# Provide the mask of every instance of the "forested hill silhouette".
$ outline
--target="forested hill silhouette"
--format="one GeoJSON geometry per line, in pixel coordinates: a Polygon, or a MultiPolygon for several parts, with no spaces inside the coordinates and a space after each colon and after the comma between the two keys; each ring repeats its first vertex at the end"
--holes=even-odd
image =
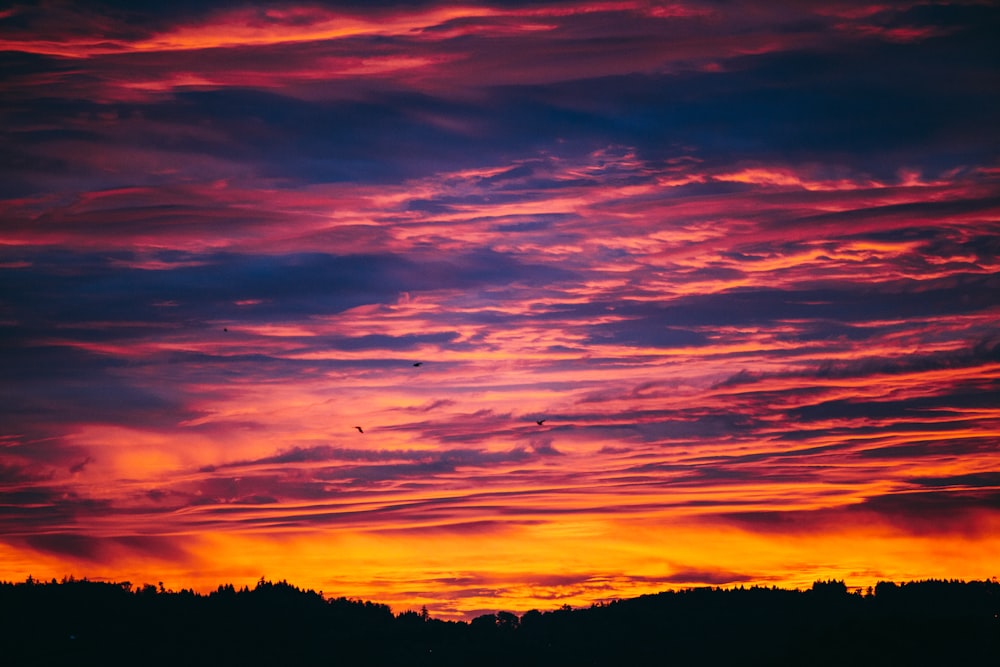
{"type": "Polygon", "coordinates": [[[753,587],[748,589],[701,588],[655,594],[578,609],[487,614],[466,623],[433,619],[425,611],[394,614],[387,605],[344,599],[326,599],[319,593],[261,579],[254,588],[226,585],[207,595],[152,586],[70,580],[41,583],[30,579],[22,583],[0,583],[0,663],[12,667],[23,665],[455,665],[909,665],[996,665],[1000,656],[1000,582],[929,581],[902,584],[880,583],[865,593],[850,593],[841,581],[818,582],[808,591],[753,587]]]}

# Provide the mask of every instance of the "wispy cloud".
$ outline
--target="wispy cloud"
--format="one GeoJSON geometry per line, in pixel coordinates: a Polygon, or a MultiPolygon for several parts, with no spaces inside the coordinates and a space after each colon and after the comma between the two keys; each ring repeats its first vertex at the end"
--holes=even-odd
{"type": "Polygon", "coordinates": [[[143,9],[110,0],[92,5],[19,5],[0,13],[5,161],[0,172],[0,579],[84,575],[207,587],[266,574],[316,588],[459,616],[486,610],[581,604],[674,586],[752,583],[807,585],[817,578],[983,577],[999,547],[997,430],[1000,215],[995,37],[1000,15],[989,3],[795,4],[634,2],[335,4],[147,3],[143,9]]]}

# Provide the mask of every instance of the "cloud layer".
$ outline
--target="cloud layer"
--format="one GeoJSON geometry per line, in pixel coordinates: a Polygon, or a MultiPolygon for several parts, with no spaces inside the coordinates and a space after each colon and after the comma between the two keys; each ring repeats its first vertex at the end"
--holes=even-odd
{"type": "Polygon", "coordinates": [[[858,586],[885,579],[993,577],[1000,530],[1000,337],[1000,181],[996,36],[1000,13],[988,3],[829,4],[578,2],[546,3],[163,3],[19,4],[0,12],[3,150],[0,172],[0,579],[80,575],[203,587],[267,577],[445,615],[576,604],[684,585],[744,583],[800,585],[835,576],[858,586]]]}

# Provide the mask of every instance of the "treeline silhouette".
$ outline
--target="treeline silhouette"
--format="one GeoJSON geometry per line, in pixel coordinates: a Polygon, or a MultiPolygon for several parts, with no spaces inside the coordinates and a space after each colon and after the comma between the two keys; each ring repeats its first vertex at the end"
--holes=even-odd
{"type": "Polygon", "coordinates": [[[468,623],[431,618],[425,609],[394,614],[386,605],[343,598],[327,599],[321,593],[262,578],[254,588],[225,585],[206,595],[154,586],[67,579],[45,583],[30,579],[22,583],[0,583],[0,664],[12,667],[23,665],[463,665],[969,665],[1000,665],[1000,584],[997,580],[977,582],[931,580],[902,584],[883,582],[865,593],[849,592],[843,581],[817,582],[807,591],[757,587],[729,589],[700,588],[649,595],[576,609],[485,614],[468,623]]]}

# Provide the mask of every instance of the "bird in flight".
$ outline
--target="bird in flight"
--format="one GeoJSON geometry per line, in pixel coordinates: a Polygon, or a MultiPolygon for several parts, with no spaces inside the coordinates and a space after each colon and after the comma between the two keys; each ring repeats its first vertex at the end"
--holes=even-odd
{"type": "Polygon", "coordinates": [[[415,362],[414,364],[413,362],[413,367],[420,367],[422,364],[422,362],[415,362]]]}
{"type": "Polygon", "coordinates": [[[536,425],[537,423],[540,427],[546,420],[547,419],[539,419],[541,420],[536,420],[536,425]]]}
{"type": "Polygon", "coordinates": [[[363,427],[357,426],[353,427],[355,428],[359,431],[358,432],[363,434],[364,432],[362,428],[363,427]]]}

